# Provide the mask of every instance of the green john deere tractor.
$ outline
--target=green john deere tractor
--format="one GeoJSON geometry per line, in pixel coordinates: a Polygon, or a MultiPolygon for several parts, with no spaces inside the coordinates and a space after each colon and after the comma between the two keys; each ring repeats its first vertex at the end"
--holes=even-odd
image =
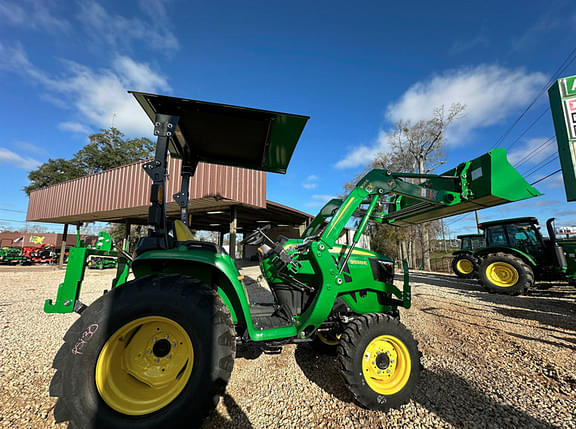
{"type": "Polygon", "coordinates": [[[376,169],[367,174],[345,200],[324,209],[300,239],[274,242],[266,237],[265,227],[246,236],[245,243],[260,245],[260,266],[274,296],[273,305],[251,303],[234,261],[217,244],[195,241],[188,227],[189,181],[199,161],[284,173],[308,117],[134,92],[135,97],[153,122],[157,141],[155,158],[142,166],[152,180],[148,218],[150,226],[148,237],[140,239],[133,257],[122,251],[112,289],[87,307],[79,299],[87,254],[103,251],[72,248],[65,280],[59,288],[56,301],[46,300],[45,312],[80,313],[80,318],[70,327],[54,360],[56,370],[49,393],[59,398],[53,411],[57,421],[68,421],[73,428],[196,428],[223,395],[234,365],[236,344],[249,342],[276,349],[288,343],[313,342],[318,336],[328,346],[336,347],[345,382],[360,404],[375,410],[385,410],[408,401],[418,381],[420,370],[419,353],[413,335],[400,323],[398,307],[411,308],[411,294],[407,267],[404,262],[403,285],[394,286],[394,261],[386,256],[355,247],[369,222],[414,223],[471,210],[479,204],[489,206],[538,195],[525,181],[513,181],[510,189],[490,187],[500,174],[522,178],[505,160],[504,150],[496,150],[441,175],[415,175],[376,169]],[[165,188],[168,152],[182,159],[181,191],[173,196],[181,210],[180,220],[167,218],[165,188]],[[335,244],[352,215],[363,212],[351,245],[335,244]],[[411,177],[425,178],[425,182],[417,185],[404,180],[411,177]],[[130,267],[136,279],[125,281],[130,267]]]}
{"type": "Polygon", "coordinates": [[[481,283],[488,291],[503,294],[516,295],[526,292],[537,281],[551,281],[560,280],[572,283],[576,282],[576,241],[557,241],[553,225],[554,218],[548,219],[546,223],[549,238],[545,239],[540,232],[537,219],[533,217],[524,217],[480,223],[479,227],[484,231],[486,247],[474,251],[471,256],[479,261],[478,276],[481,283]]]}
{"type": "Polygon", "coordinates": [[[461,245],[459,250],[453,252],[454,257],[451,264],[453,271],[458,277],[465,278],[472,278],[477,277],[479,259],[473,253],[480,248],[486,247],[485,246],[484,234],[466,234],[456,236],[460,241],[461,245]]]}

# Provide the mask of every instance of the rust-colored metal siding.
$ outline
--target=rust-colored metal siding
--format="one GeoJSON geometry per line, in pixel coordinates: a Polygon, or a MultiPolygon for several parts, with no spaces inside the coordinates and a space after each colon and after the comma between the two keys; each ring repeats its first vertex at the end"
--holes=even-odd
{"type": "MultiPolygon", "coordinates": [[[[83,221],[110,221],[135,218],[145,218],[148,211],[151,181],[142,168],[143,161],[34,191],[31,193],[27,216],[28,221],[73,223],[83,221]]],[[[234,167],[200,163],[195,174],[190,181],[190,207],[215,207],[225,205],[244,205],[261,208],[266,208],[266,172],[234,167]]],[[[179,191],[181,160],[168,158],[168,176],[166,184],[167,210],[176,213],[179,209],[171,196],[179,191]]]]}

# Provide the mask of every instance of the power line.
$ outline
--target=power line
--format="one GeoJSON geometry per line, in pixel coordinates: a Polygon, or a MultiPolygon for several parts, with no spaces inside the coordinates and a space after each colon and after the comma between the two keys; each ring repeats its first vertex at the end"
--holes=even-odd
{"type": "Polygon", "coordinates": [[[537,184],[538,183],[556,174],[562,170],[560,169],[557,170],[545,176],[530,184],[531,185],[537,184]]]}
{"type": "Polygon", "coordinates": [[[549,111],[550,111],[550,107],[548,107],[534,120],[533,120],[531,124],[525,129],[522,132],[507,148],[508,150],[512,148],[532,127],[549,111]]]}
{"type": "Polygon", "coordinates": [[[24,221],[20,220],[8,219],[0,219],[0,221],[7,222],[27,223],[34,224],[41,224],[46,225],[45,223],[35,222],[24,221]]]}
{"type": "Polygon", "coordinates": [[[548,89],[551,85],[557,78],[576,58],[576,48],[574,48],[568,55],[564,61],[552,75],[548,81],[535,97],[523,111],[519,116],[510,126],[498,140],[492,145],[490,149],[492,149],[500,144],[508,135],[511,131],[519,122],[526,114],[529,110],[536,102],[548,89]]]}
{"type": "Polygon", "coordinates": [[[542,164],[540,164],[525,174],[525,177],[528,177],[532,175],[536,172],[540,170],[544,167],[548,165],[553,162],[559,158],[559,154],[553,154],[551,158],[547,158],[546,162],[542,164]]]}
{"type": "Polygon", "coordinates": [[[8,209],[0,208],[1,211],[5,211],[17,213],[27,213],[26,211],[22,211],[18,210],[8,209]]]}
{"type": "Polygon", "coordinates": [[[521,165],[528,161],[529,158],[536,152],[541,148],[551,143],[551,141],[555,139],[555,137],[553,136],[549,138],[543,143],[531,151],[515,164],[514,163],[514,167],[518,168],[521,165]]]}

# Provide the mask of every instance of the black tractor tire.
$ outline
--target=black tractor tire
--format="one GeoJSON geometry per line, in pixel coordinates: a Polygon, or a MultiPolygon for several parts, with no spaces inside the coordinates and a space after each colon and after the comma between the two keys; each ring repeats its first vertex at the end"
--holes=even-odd
{"type": "Polygon", "coordinates": [[[64,344],[55,357],[53,366],[56,370],[50,386],[50,395],[58,398],[54,411],[55,422],[69,421],[69,427],[80,428],[134,429],[151,428],[198,428],[207,414],[214,409],[224,392],[233,368],[235,355],[235,334],[229,310],[215,291],[200,281],[179,275],[151,275],[132,280],[104,295],[83,311],[64,337],[64,344]],[[131,402],[121,402],[127,392],[131,402]],[[152,407],[148,405],[150,400],[156,401],[152,407]],[[122,391],[117,397],[114,389],[122,391]],[[156,371],[150,379],[150,370],[156,371]]]}
{"type": "Polygon", "coordinates": [[[409,401],[420,377],[420,354],[417,343],[408,329],[396,319],[388,315],[379,313],[360,315],[346,327],[341,337],[338,349],[338,358],[344,380],[348,388],[354,396],[358,403],[372,410],[386,411],[391,408],[396,408],[409,401]]]}
{"type": "Polygon", "coordinates": [[[478,260],[473,256],[469,254],[463,253],[455,256],[452,261],[452,270],[458,277],[467,279],[470,278],[476,278],[478,275],[478,260]]]}
{"type": "Polygon", "coordinates": [[[525,293],[528,289],[534,285],[534,274],[532,268],[520,258],[516,256],[501,252],[486,256],[482,259],[479,269],[479,279],[484,288],[493,293],[509,295],[517,295],[525,293]]]}

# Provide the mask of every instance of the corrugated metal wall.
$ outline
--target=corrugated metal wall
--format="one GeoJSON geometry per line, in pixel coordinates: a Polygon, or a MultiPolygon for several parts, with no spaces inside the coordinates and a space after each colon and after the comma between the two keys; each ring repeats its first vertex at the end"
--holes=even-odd
{"type": "MultiPolygon", "coordinates": [[[[49,187],[31,192],[27,217],[27,221],[46,221],[73,216],[87,215],[86,221],[94,219],[98,213],[138,208],[144,209],[149,206],[150,188],[151,181],[142,168],[143,161],[49,187]]],[[[265,172],[234,167],[200,163],[194,176],[190,181],[190,199],[216,197],[230,200],[239,203],[262,208],[266,207],[266,177],[265,172]]],[[[179,191],[181,160],[168,158],[169,175],[166,188],[167,203],[174,202],[172,195],[179,191]]]]}

